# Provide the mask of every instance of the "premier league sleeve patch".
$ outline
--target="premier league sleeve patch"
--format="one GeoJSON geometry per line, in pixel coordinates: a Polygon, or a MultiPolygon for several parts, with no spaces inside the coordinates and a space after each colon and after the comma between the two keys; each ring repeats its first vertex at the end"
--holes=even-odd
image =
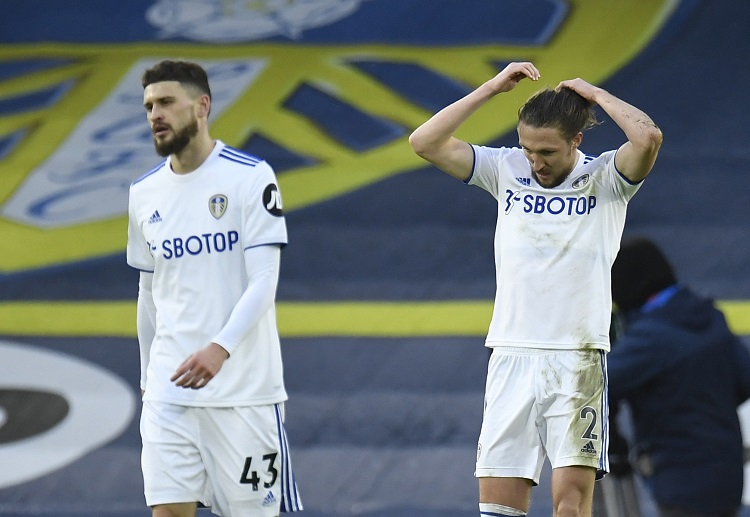
{"type": "Polygon", "coordinates": [[[283,216],[283,205],[280,192],[275,184],[269,184],[264,190],[262,199],[263,205],[267,212],[274,216],[279,217],[283,216]]]}

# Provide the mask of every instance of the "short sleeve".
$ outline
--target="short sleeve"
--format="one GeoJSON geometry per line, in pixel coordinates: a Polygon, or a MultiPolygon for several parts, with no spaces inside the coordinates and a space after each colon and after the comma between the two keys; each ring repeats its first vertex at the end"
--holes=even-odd
{"type": "Polygon", "coordinates": [[[142,233],[136,212],[132,189],[131,187],[129,202],[128,233],[126,253],[128,265],[138,270],[150,272],[154,272],[154,261],[149,244],[142,233]]]}
{"type": "Polygon", "coordinates": [[[497,199],[498,198],[500,167],[512,149],[504,147],[497,148],[475,145],[471,145],[474,152],[474,165],[471,176],[466,184],[478,186],[491,194],[497,199]]]}
{"type": "Polygon", "coordinates": [[[628,201],[635,195],[640,188],[644,180],[636,183],[633,183],[618,170],[615,163],[616,149],[602,154],[602,155],[607,161],[606,169],[615,193],[617,197],[624,199],[628,201]]]}
{"type": "Polygon", "coordinates": [[[283,209],[283,202],[280,190],[273,170],[265,161],[256,167],[255,176],[251,182],[247,182],[248,187],[245,194],[243,221],[243,248],[247,249],[252,247],[266,245],[278,245],[283,246],[287,244],[287,232],[283,209]]]}

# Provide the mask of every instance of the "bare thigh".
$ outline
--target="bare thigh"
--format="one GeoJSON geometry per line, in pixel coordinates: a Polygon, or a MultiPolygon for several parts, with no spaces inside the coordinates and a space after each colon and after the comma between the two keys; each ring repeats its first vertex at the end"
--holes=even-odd
{"type": "Polygon", "coordinates": [[[482,503],[490,503],[502,505],[528,512],[530,504],[531,489],[533,485],[531,479],[512,477],[503,478],[497,477],[480,477],[479,480],[479,501],[482,503]]]}
{"type": "Polygon", "coordinates": [[[195,517],[197,508],[197,503],[175,503],[171,504],[157,505],[152,508],[152,517],[195,517]]]}

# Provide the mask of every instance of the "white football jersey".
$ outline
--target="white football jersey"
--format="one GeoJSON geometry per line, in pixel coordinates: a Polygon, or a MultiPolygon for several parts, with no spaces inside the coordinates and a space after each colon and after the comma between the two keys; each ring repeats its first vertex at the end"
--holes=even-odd
{"type": "Polygon", "coordinates": [[[141,271],[153,272],[152,294],[156,312],[156,333],[151,347],[146,379],[145,400],[195,406],[237,406],[278,403],[287,399],[283,379],[281,354],[274,306],[270,308],[226,360],[216,377],[200,390],[185,389],[174,385],[170,378],[179,365],[193,353],[209,344],[222,328],[248,284],[243,250],[259,245],[286,245],[287,235],[281,199],[273,170],[267,163],[216,141],[213,151],[199,168],[186,175],[173,174],[168,159],[130,186],[127,264],[141,271]]]}
{"type": "Polygon", "coordinates": [[[616,170],[614,159],[616,151],[609,151],[597,157],[586,156],[578,150],[578,162],[563,184],[551,189],[540,186],[532,176],[529,162],[520,148],[472,146],[475,154],[474,169],[468,183],[489,191],[498,200],[498,214],[495,237],[495,255],[497,288],[493,315],[487,338],[487,346],[506,346],[557,349],[591,348],[609,351],[609,329],[611,317],[611,267],[618,251],[625,221],[627,204],[642,183],[632,184],[616,170]]]}

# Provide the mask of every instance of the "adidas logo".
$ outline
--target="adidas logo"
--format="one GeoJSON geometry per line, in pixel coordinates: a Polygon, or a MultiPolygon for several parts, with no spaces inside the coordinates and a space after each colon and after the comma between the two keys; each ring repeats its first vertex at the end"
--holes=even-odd
{"type": "Polygon", "coordinates": [[[530,178],[518,177],[515,179],[520,183],[525,186],[530,186],[531,183],[531,179],[530,178]]]}
{"type": "Polygon", "coordinates": [[[163,220],[162,219],[158,211],[159,210],[155,210],[153,214],[151,216],[148,221],[148,224],[152,224],[155,223],[160,222],[163,220]]]}
{"type": "Polygon", "coordinates": [[[588,441],[581,449],[581,452],[589,454],[597,454],[597,451],[592,441],[588,441]]]}
{"type": "Polygon", "coordinates": [[[265,497],[262,503],[262,506],[265,507],[273,505],[276,503],[276,499],[272,492],[273,491],[269,491],[267,495],[265,497]]]}

